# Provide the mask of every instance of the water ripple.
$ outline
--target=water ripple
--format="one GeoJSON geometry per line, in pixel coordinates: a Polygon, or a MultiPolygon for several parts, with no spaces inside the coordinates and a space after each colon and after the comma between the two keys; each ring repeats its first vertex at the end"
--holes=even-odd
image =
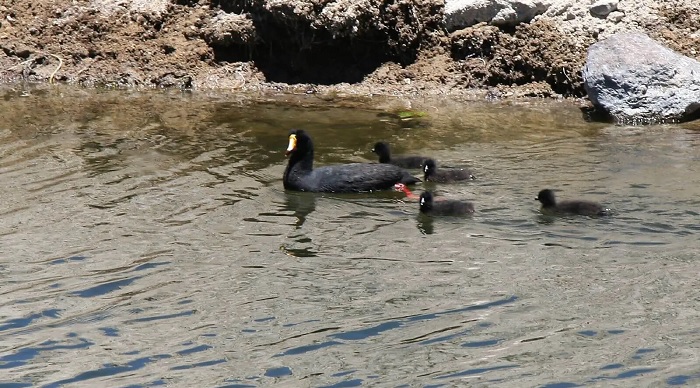
{"type": "Polygon", "coordinates": [[[454,101],[408,101],[369,99],[362,109],[344,109],[345,100],[322,101],[316,96],[269,96],[265,103],[246,101],[237,96],[167,92],[51,89],[0,100],[0,292],[1,386],[53,386],[73,385],[135,386],[444,386],[469,384],[561,387],[620,384],[693,385],[699,378],[692,345],[698,334],[696,320],[698,201],[700,194],[700,151],[697,131],[681,125],[631,128],[582,121],[578,107],[568,102],[469,103],[454,101]],[[412,191],[434,190],[437,196],[474,201],[477,211],[471,218],[420,216],[416,201],[394,192],[348,195],[288,192],[282,188],[287,130],[292,127],[306,128],[315,138],[316,165],[376,160],[370,149],[377,140],[387,140],[398,153],[420,153],[436,157],[442,165],[469,166],[480,178],[467,184],[418,184],[412,191]],[[534,196],[544,187],[556,188],[558,197],[598,200],[614,210],[613,217],[543,217],[534,196]],[[384,113],[409,104],[428,115],[409,124],[384,113]]]}
{"type": "Polygon", "coordinates": [[[97,369],[84,372],[79,374],[74,377],[53,382],[45,385],[48,388],[56,388],[72,383],[83,382],[94,379],[113,376],[130,372],[136,371],[145,367],[149,364],[163,359],[167,359],[172,356],[162,354],[160,355],[148,356],[135,359],[121,365],[111,364],[107,364],[97,369]]]}
{"type": "Polygon", "coordinates": [[[33,322],[45,317],[53,318],[55,319],[59,317],[60,310],[56,309],[48,309],[50,310],[45,310],[39,313],[32,314],[28,316],[21,318],[16,318],[7,320],[0,324],[0,331],[4,331],[12,329],[23,328],[27,327],[33,322]]]}
{"type": "Polygon", "coordinates": [[[67,343],[61,343],[57,341],[46,341],[36,346],[27,346],[20,349],[14,353],[0,357],[0,369],[9,369],[23,366],[42,355],[51,352],[63,350],[85,349],[95,344],[88,340],[71,336],[67,343]]]}

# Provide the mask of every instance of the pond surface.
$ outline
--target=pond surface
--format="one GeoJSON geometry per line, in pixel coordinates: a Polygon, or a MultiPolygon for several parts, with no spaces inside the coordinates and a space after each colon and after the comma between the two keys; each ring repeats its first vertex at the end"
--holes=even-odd
{"type": "Polygon", "coordinates": [[[700,126],[694,123],[637,128],[586,122],[575,104],[568,102],[492,103],[414,100],[323,101],[315,97],[282,96],[258,103],[233,95],[57,89],[27,91],[3,89],[0,106],[0,384],[7,387],[120,386],[260,387],[265,386],[477,386],[540,387],[672,385],[700,385],[700,239],[700,126]],[[431,155],[445,165],[470,167],[479,180],[456,184],[424,185],[440,196],[473,201],[478,212],[471,217],[419,217],[417,203],[394,192],[348,195],[285,192],[281,184],[289,128],[305,128],[316,141],[316,165],[375,160],[370,148],[377,140],[389,140],[395,152],[431,155]],[[541,188],[555,188],[559,197],[598,200],[615,211],[611,218],[542,216],[535,198],[541,188]],[[406,121],[387,113],[407,104],[428,116],[406,121]]]}

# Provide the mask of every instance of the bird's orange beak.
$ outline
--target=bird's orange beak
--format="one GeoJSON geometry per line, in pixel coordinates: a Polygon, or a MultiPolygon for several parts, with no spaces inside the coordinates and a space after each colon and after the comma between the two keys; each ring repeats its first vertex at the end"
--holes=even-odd
{"type": "Polygon", "coordinates": [[[295,150],[296,150],[297,140],[296,136],[297,135],[293,134],[289,136],[289,142],[287,150],[286,148],[285,156],[289,156],[289,154],[295,150]]]}

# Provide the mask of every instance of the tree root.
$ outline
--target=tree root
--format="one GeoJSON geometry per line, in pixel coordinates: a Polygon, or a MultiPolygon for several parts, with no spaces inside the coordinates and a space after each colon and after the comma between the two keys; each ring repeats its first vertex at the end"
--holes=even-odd
{"type": "MultiPolygon", "coordinates": [[[[42,54],[50,56],[58,60],[59,62],[57,66],[54,70],[49,77],[49,83],[53,85],[54,78],[56,74],[61,68],[63,64],[63,61],[61,57],[55,54],[45,52],[42,54]]],[[[14,65],[7,68],[3,71],[10,71],[23,65],[25,68],[30,67],[37,61],[37,58],[32,58],[27,60],[26,60],[14,65]]]]}

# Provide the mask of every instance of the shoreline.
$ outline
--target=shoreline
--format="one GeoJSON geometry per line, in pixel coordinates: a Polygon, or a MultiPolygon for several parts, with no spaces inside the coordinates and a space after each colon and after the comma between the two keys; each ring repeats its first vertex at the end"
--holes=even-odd
{"type": "Polygon", "coordinates": [[[257,0],[240,5],[234,1],[144,1],[93,0],[84,2],[41,0],[32,3],[0,5],[0,83],[8,85],[24,82],[67,83],[86,87],[163,88],[271,93],[314,93],[322,98],[380,96],[407,97],[433,96],[466,99],[585,99],[581,74],[588,46],[618,31],[639,30],[683,54],[700,60],[700,5],[689,0],[635,1],[612,1],[616,10],[604,17],[593,15],[592,7],[572,0],[549,0],[532,19],[504,25],[494,20],[474,23],[465,27],[447,29],[445,3],[437,0],[396,1],[384,6],[361,2],[311,0],[282,2],[257,0]]]}

